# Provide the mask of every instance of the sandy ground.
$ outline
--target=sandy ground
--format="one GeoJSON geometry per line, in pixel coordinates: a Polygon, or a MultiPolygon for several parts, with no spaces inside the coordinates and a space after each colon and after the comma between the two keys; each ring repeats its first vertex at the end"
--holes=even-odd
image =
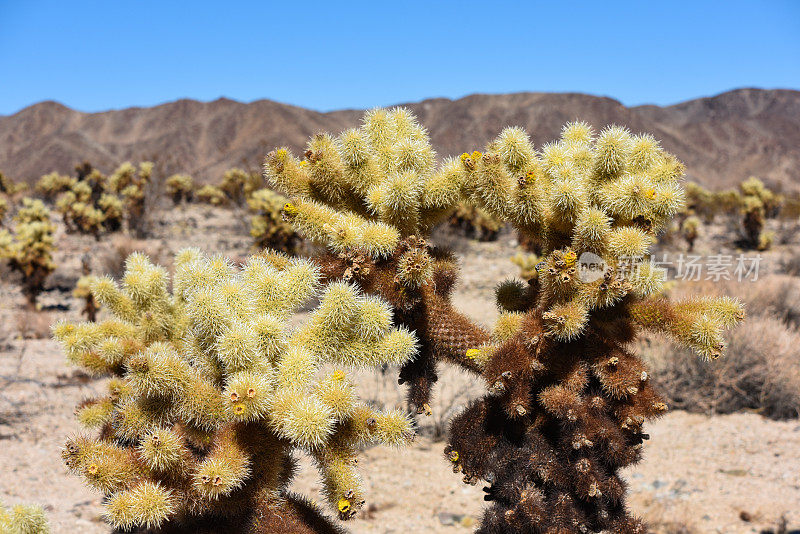
{"type": "MultiPolygon", "coordinates": [[[[648,427],[652,437],[645,450],[645,460],[624,473],[630,486],[632,507],[664,532],[747,533],[776,529],[783,516],[789,529],[800,528],[800,421],[775,422],[753,414],[714,416],[674,412],[648,427]]],[[[55,289],[42,297],[44,307],[67,304],[68,309],[34,314],[21,313],[22,299],[16,287],[4,282],[0,286],[0,438],[0,498],[8,504],[35,502],[45,505],[54,533],[107,533],[98,496],[65,470],[58,453],[67,436],[80,430],[72,415],[76,403],[102,389],[102,381],[90,380],[67,366],[56,344],[48,339],[22,339],[19,334],[43,330],[49,321],[64,317],[77,320],[80,303],[55,289]]],[[[483,504],[481,487],[464,486],[459,476],[451,473],[441,453],[445,443],[436,436],[447,420],[468,399],[480,393],[480,384],[451,369],[442,380],[433,416],[421,421],[420,438],[406,451],[376,447],[365,451],[359,463],[369,500],[364,511],[348,525],[352,533],[445,533],[470,532],[480,517],[483,504]]],[[[497,281],[518,272],[508,260],[515,244],[511,235],[504,235],[499,242],[480,244],[457,239],[452,243],[462,258],[463,274],[455,299],[457,306],[487,325],[496,314],[490,295],[497,281]]],[[[203,209],[188,214],[175,210],[155,231],[157,238],[148,243],[154,249],[166,254],[190,243],[238,257],[246,253],[249,243],[241,225],[228,211],[203,209]],[[196,226],[214,227],[213,239],[196,226]]],[[[76,278],[80,254],[96,245],[91,239],[61,235],[55,280],[66,286],[76,278]]],[[[385,404],[401,404],[402,394],[391,371],[386,377],[364,374],[361,395],[385,404]]],[[[305,458],[293,489],[319,499],[317,475],[305,458]]]]}

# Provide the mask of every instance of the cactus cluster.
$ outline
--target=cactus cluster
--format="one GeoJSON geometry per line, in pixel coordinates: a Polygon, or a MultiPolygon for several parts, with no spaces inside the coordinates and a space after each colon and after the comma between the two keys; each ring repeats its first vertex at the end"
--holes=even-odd
{"type": "Polygon", "coordinates": [[[147,190],[152,178],[153,163],[145,161],[140,163],[137,167],[127,161],[119,166],[108,178],[107,191],[119,195],[123,201],[129,231],[142,238],[147,232],[146,208],[147,190]]]}
{"type": "Polygon", "coordinates": [[[233,204],[241,206],[255,191],[261,187],[262,177],[257,173],[251,173],[239,168],[231,168],[224,173],[220,189],[233,204]]]}
{"type": "Polygon", "coordinates": [[[57,172],[52,172],[41,177],[35,185],[35,191],[39,193],[49,200],[55,199],[57,195],[70,189],[77,182],[76,178],[67,175],[63,175],[57,172]]]}
{"type": "Polygon", "coordinates": [[[55,199],[54,206],[56,210],[62,216],[67,232],[76,232],[92,235],[97,239],[104,233],[119,231],[122,226],[125,207],[122,200],[118,195],[120,182],[118,173],[124,173],[130,164],[123,165],[113,176],[113,181],[91,166],[87,161],[75,167],[76,178],[53,173],[43,176],[39,181],[36,188],[46,199],[55,199]]]}
{"type": "Polygon", "coordinates": [[[742,223],[745,233],[746,242],[750,246],[759,250],[766,250],[770,247],[774,238],[771,232],[763,232],[766,217],[773,215],[779,209],[781,197],[768,190],[760,179],[751,177],[740,184],[742,223]]]}
{"type": "Polygon", "coordinates": [[[27,189],[27,184],[23,182],[21,183],[16,183],[8,177],[1,172],[0,173],[0,193],[6,195],[14,195],[23,191],[27,189]]]}
{"type": "Polygon", "coordinates": [[[454,210],[447,220],[450,227],[457,230],[466,236],[481,241],[493,241],[497,239],[498,234],[502,228],[502,223],[482,209],[471,204],[459,202],[454,210]]]}
{"type": "Polygon", "coordinates": [[[55,228],[50,219],[50,213],[41,200],[23,198],[21,207],[13,219],[15,224],[13,230],[0,229],[0,260],[5,260],[11,269],[18,272],[21,276],[23,292],[32,308],[36,306],[38,296],[44,288],[45,281],[55,268],[52,255],[55,248],[54,237],[55,228]]]}
{"type": "Polygon", "coordinates": [[[68,439],[62,454],[67,466],[103,494],[107,521],[123,531],[148,528],[163,532],[319,533],[341,531],[315,505],[287,490],[296,469],[295,452],[310,454],[321,474],[325,497],[341,520],[354,516],[366,499],[355,465],[359,448],[373,442],[402,446],[414,437],[410,419],[402,411],[377,411],[358,399],[344,369],[354,366],[402,364],[413,356],[418,342],[410,331],[393,326],[389,305],[345,283],[327,285],[309,319],[295,328],[288,327],[293,312],[320,290],[320,273],[314,264],[271,252],[252,256],[240,269],[221,257],[206,257],[193,248],[176,254],[174,279],[140,253],[129,256],[121,286],[109,278],[97,278],[92,284],[93,295],[113,316],[99,323],[57,323],[53,330],[69,360],[92,374],[110,376],[107,395],[80,404],[77,419],[96,435],[81,434],[68,439]]]}
{"type": "Polygon", "coordinates": [[[281,148],[267,155],[264,172],[274,185],[292,197],[283,209],[286,216],[304,235],[328,245],[328,252],[315,260],[328,283],[345,280],[391,303],[396,322],[416,333],[420,353],[401,368],[400,382],[409,384],[408,401],[420,413],[429,412],[430,387],[437,378],[437,362],[445,360],[484,377],[489,390],[452,421],[446,457],[467,483],[487,482],[485,499],[490,502],[478,531],[482,533],[645,532],[643,524],[628,513],[620,470],[640,458],[645,423],[668,409],[651,385],[644,363],[630,349],[630,343],[643,329],[664,332],[708,359],[719,357],[725,346],[720,332],[743,319],[742,305],[729,298],[700,298],[671,302],[661,295],[662,275],[647,259],[656,235],[683,207],[682,165],[649,135],[636,135],[614,125],[596,135],[586,123],[566,124],[559,140],[536,150],[521,128],[507,128],[485,149],[446,159],[437,169],[426,133],[405,109],[369,111],[361,127],[336,136],[314,135],[302,161],[281,148]],[[542,254],[534,277],[500,283],[495,294],[502,313],[492,333],[472,323],[453,308],[449,296],[458,273],[454,258],[425,240],[431,226],[460,202],[467,202],[512,226],[542,254]]]}
{"type": "Polygon", "coordinates": [[[294,229],[283,217],[283,208],[288,199],[267,188],[262,188],[255,191],[247,197],[247,201],[250,211],[255,213],[250,220],[250,234],[254,239],[254,246],[259,249],[267,248],[281,251],[293,255],[298,253],[302,245],[302,239],[294,229]]]}
{"type": "Polygon", "coordinates": [[[192,201],[194,193],[194,180],[190,175],[184,174],[175,174],[168,177],[165,182],[165,186],[166,192],[176,206],[184,202],[188,203],[192,201]]]}
{"type": "Polygon", "coordinates": [[[19,505],[8,508],[0,501],[0,531],[4,534],[48,534],[50,530],[45,514],[41,507],[34,505],[19,505]]]}
{"type": "Polygon", "coordinates": [[[196,193],[199,200],[201,202],[215,206],[219,206],[226,205],[229,201],[228,195],[218,187],[208,184],[201,187],[196,193]]]}
{"type": "Polygon", "coordinates": [[[0,227],[4,227],[4,221],[5,217],[9,211],[10,207],[9,197],[0,193],[0,227]]]}

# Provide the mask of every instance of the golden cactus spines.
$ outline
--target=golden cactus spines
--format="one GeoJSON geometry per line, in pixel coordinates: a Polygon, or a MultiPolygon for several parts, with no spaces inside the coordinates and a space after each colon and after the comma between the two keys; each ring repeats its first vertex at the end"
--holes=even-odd
{"type": "MultiPolygon", "coordinates": [[[[342,282],[358,284],[367,294],[381,297],[391,305],[392,316],[418,339],[418,357],[401,367],[400,382],[409,384],[408,403],[419,413],[430,413],[430,390],[437,377],[437,362],[445,359],[483,377],[489,392],[452,421],[446,454],[450,464],[470,485],[486,479],[486,499],[491,503],[482,520],[481,532],[574,531],[644,532],[644,525],[625,510],[625,487],[618,470],[639,460],[644,422],[663,413],[667,406],[653,389],[642,361],[630,351],[630,342],[644,329],[663,331],[709,360],[720,356],[725,346],[721,332],[744,318],[741,305],[733,299],[705,298],[670,303],[663,295],[663,273],[648,261],[654,238],[684,206],[683,166],[651,136],[612,125],[595,132],[586,122],[565,125],[561,138],[536,150],[523,128],[507,128],[481,152],[476,150],[447,160],[434,171],[425,133],[406,111],[376,109],[366,114],[362,125],[335,138],[324,134],[313,137],[302,162],[283,148],[267,155],[264,172],[275,185],[293,197],[283,213],[302,233],[328,246],[330,252],[315,259],[333,295],[340,291],[342,282]],[[539,258],[519,258],[528,280],[503,282],[495,294],[502,313],[492,333],[476,326],[453,308],[449,296],[458,274],[454,258],[425,240],[431,224],[461,201],[476,206],[498,220],[514,226],[521,240],[537,251],[539,258]],[[383,224],[396,235],[380,250],[362,236],[368,222],[383,224]]],[[[331,321],[344,324],[359,316],[357,300],[336,299],[337,306],[323,305],[306,330],[331,321]]],[[[337,467],[348,459],[346,454],[314,457],[327,466],[326,479],[346,479],[337,467]]]]}
{"type": "Polygon", "coordinates": [[[290,328],[290,315],[319,290],[319,271],[312,263],[269,252],[252,257],[240,270],[221,257],[207,257],[192,248],[176,255],[174,278],[140,254],[129,256],[121,283],[103,277],[93,280],[92,293],[114,317],[97,323],[57,323],[53,330],[69,361],[96,375],[112,375],[107,395],[83,402],[77,413],[80,422],[98,436],[79,435],[68,440],[62,454],[67,467],[103,494],[107,521],[121,529],[213,526],[220,531],[266,533],[265,525],[287,516],[283,532],[313,532],[322,526],[337,528],[313,506],[300,515],[287,488],[294,470],[293,452],[304,451],[317,460],[330,508],[342,520],[353,516],[364,504],[364,491],[352,461],[358,448],[369,441],[400,446],[414,437],[411,423],[403,413],[375,411],[360,400],[342,371],[327,371],[325,364],[372,366],[401,363],[415,356],[416,340],[408,331],[394,327],[386,304],[364,295],[347,283],[325,293],[308,323],[290,328]],[[345,511],[338,504],[344,499],[351,503],[345,511]],[[363,431],[363,419],[375,422],[363,431]]]}

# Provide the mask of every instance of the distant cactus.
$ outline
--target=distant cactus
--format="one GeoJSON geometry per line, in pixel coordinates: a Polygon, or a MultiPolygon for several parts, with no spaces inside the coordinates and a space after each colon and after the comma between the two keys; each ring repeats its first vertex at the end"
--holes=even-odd
{"type": "Polygon", "coordinates": [[[247,198],[261,186],[262,178],[259,173],[251,173],[239,168],[231,168],[224,173],[223,179],[220,188],[230,200],[232,202],[237,205],[242,205],[247,198]]]}
{"type": "Polygon", "coordinates": [[[4,221],[5,217],[9,210],[9,200],[7,196],[3,194],[0,194],[0,227],[4,227],[4,221]]]}
{"type": "Polygon", "coordinates": [[[741,209],[746,242],[750,247],[760,250],[765,250],[771,246],[773,239],[773,235],[762,235],[765,219],[769,216],[774,216],[779,209],[780,203],[780,198],[764,186],[763,182],[757,178],[751,177],[740,184],[740,189],[742,202],[741,209]]]}
{"type": "Polygon", "coordinates": [[[496,240],[499,232],[502,228],[502,223],[484,211],[484,210],[473,205],[460,202],[448,219],[448,224],[453,228],[457,229],[466,236],[481,241],[492,241],[496,240]]]}
{"type": "Polygon", "coordinates": [[[60,174],[56,172],[54,172],[41,177],[35,186],[35,190],[43,195],[46,199],[51,200],[55,198],[59,194],[72,188],[78,180],[70,176],[60,174]]]}
{"type": "Polygon", "coordinates": [[[79,279],[73,292],[73,296],[84,301],[84,308],[81,313],[86,316],[87,320],[91,322],[95,322],[99,306],[92,291],[92,284],[96,281],[95,277],[91,275],[91,259],[90,255],[86,254],[81,258],[82,268],[82,275],[79,279]]]}
{"type": "Polygon", "coordinates": [[[124,207],[120,198],[114,194],[106,193],[102,193],[97,202],[97,207],[103,212],[103,224],[107,232],[116,232],[121,230],[124,218],[124,207]]]}
{"type": "Polygon", "coordinates": [[[239,270],[222,257],[207,258],[191,248],[176,255],[174,280],[140,253],[129,256],[121,287],[109,278],[97,278],[92,287],[95,298],[115,316],[101,323],[57,324],[53,329],[69,360],[95,375],[112,375],[107,396],[82,403],[76,415],[85,427],[98,430],[98,437],[76,436],[68,440],[62,454],[69,469],[83,476],[88,484],[103,494],[106,517],[112,525],[124,531],[147,527],[149,532],[328,533],[340,530],[307,501],[286,491],[296,469],[295,450],[310,454],[321,474],[325,498],[342,520],[354,516],[366,499],[355,466],[358,449],[370,441],[401,446],[414,437],[410,420],[400,411],[378,412],[359,401],[345,373],[328,366],[375,366],[406,361],[414,355],[416,340],[408,330],[393,328],[389,306],[343,283],[328,286],[308,321],[295,329],[289,329],[290,314],[318,291],[319,272],[312,264],[271,252],[253,257],[239,270]]]}
{"type": "Polygon", "coordinates": [[[7,534],[48,534],[50,531],[45,514],[41,507],[33,505],[19,505],[9,508],[5,507],[0,501],[0,533],[7,534]]]}
{"type": "Polygon", "coordinates": [[[688,245],[688,249],[691,253],[694,249],[694,243],[699,234],[701,224],[699,218],[693,215],[686,218],[681,225],[681,233],[688,245]]]}
{"type": "Polygon", "coordinates": [[[124,200],[128,228],[136,237],[144,237],[147,233],[146,204],[148,186],[152,177],[153,162],[140,162],[138,169],[131,164],[126,162],[121,165],[109,178],[109,191],[120,195],[124,200]]]}
{"type": "Polygon", "coordinates": [[[212,185],[208,184],[201,187],[197,192],[197,196],[200,201],[215,206],[221,206],[228,203],[229,199],[221,189],[212,185]]]}
{"type": "Polygon", "coordinates": [[[265,188],[257,190],[250,195],[247,200],[250,211],[258,213],[251,218],[250,233],[255,240],[255,246],[260,249],[268,248],[282,251],[293,255],[299,252],[303,240],[290,224],[284,220],[282,211],[288,199],[270,190],[265,188]]]}
{"type": "Polygon", "coordinates": [[[24,182],[20,183],[16,183],[6,176],[0,171],[0,193],[7,195],[14,195],[23,191],[27,189],[28,185],[24,182]]]}
{"type": "Polygon", "coordinates": [[[167,178],[165,183],[167,196],[168,194],[176,206],[183,202],[189,202],[192,200],[194,192],[194,182],[191,176],[184,174],[176,174],[167,178]]]}
{"type": "Polygon", "coordinates": [[[103,231],[105,218],[103,211],[94,205],[92,197],[92,189],[90,185],[79,180],[71,189],[60,194],[56,202],[56,210],[61,214],[68,232],[79,232],[93,235],[97,240],[103,231]]]}
{"type": "Polygon", "coordinates": [[[285,209],[288,218],[309,237],[327,244],[332,253],[317,259],[328,279],[347,279],[392,303],[397,321],[416,333],[420,343],[419,356],[401,369],[401,382],[410,382],[409,402],[425,412],[432,382],[436,380],[436,361],[445,359],[483,376],[491,390],[452,421],[446,456],[467,483],[487,480],[486,499],[493,503],[484,515],[479,533],[546,532],[644,532],[645,526],[627,513],[620,468],[638,460],[645,435],[642,423],[668,409],[652,388],[644,364],[628,347],[641,330],[663,331],[706,358],[717,358],[725,347],[720,332],[743,318],[742,305],[729,298],[701,298],[670,302],[661,295],[662,275],[646,258],[657,233],[683,206],[682,165],[649,135],[633,135],[619,126],[606,127],[596,138],[586,123],[567,124],[560,140],[535,151],[525,131],[508,127],[485,149],[449,159],[436,171],[426,134],[406,110],[369,111],[361,128],[333,137],[319,134],[311,139],[302,162],[282,148],[266,156],[265,171],[274,184],[293,197],[285,209]],[[511,225],[542,252],[535,279],[529,285],[512,279],[497,287],[497,301],[503,312],[491,335],[453,310],[448,296],[456,277],[456,263],[450,256],[429,246],[424,239],[430,225],[464,199],[511,225]]]}
{"type": "Polygon", "coordinates": [[[23,291],[30,306],[36,307],[37,297],[44,288],[45,281],[55,268],[52,256],[55,247],[53,235],[56,227],[50,222],[50,213],[41,201],[28,198],[23,198],[22,206],[14,218],[15,226],[12,232],[0,228],[0,260],[6,260],[12,270],[16,271],[21,275],[23,291]]]}
{"type": "Polygon", "coordinates": [[[1,171],[0,173],[0,193],[7,194],[11,194],[14,187],[10,179],[5,176],[1,171]]]}

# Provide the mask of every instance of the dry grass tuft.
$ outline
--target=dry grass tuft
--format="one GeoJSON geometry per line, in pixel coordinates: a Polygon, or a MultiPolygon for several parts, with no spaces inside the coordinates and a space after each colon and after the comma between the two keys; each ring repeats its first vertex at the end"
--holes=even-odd
{"type": "Polygon", "coordinates": [[[663,339],[653,338],[639,350],[649,362],[654,381],[673,407],[695,412],[714,413],[729,413],[751,410],[774,419],[796,418],[800,413],[800,359],[797,352],[800,345],[800,333],[776,318],[754,316],[732,332],[727,354],[716,362],[705,362],[687,350],[676,347],[663,339]]]}

